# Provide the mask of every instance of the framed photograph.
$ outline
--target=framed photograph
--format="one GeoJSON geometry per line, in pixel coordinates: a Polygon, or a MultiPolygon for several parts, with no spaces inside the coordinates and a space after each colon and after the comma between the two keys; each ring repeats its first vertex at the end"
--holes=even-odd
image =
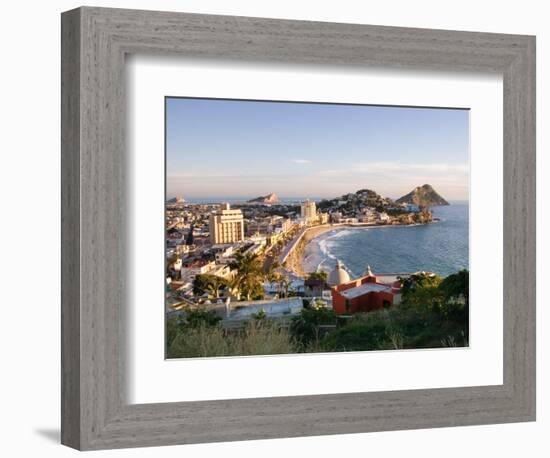
{"type": "Polygon", "coordinates": [[[208,357],[454,347],[469,347],[469,110],[461,108],[438,108],[166,97],[166,251],[167,311],[166,334],[167,358],[208,357]],[[449,201],[425,181],[430,181],[449,201]]]}
{"type": "Polygon", "coordinates": [[[527,36],[82,7],[62,14],[62,443],[81,450],[335,434],[535,420],[535,37],[527,36]]]}

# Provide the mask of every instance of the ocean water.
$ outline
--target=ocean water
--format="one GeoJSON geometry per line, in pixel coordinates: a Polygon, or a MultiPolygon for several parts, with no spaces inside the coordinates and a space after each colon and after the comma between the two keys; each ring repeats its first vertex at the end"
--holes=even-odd
{"type": "Polygon", "coordinates": [[[370,265],[374,273],[385,273],[412,272],[421,270],[434,272],[440,275],[445,276],[464,268],[469,268],[469,205],[464,202],[452,202],[450,206],[434,207],[431,211],[440,221],[424,225],[408,226],[395,226],[371,228],[340,228],[323,234],[310,242],[305,250],[304,267],[306,271],[314,271],[320,268],[329,271],[333,269],[336,259],[340,260],[353,278],[363,275],[367,265],[370,265]]]}

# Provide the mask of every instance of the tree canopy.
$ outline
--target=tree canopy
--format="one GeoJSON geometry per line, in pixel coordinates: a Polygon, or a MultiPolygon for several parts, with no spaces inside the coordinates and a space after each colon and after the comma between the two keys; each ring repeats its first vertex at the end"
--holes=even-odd
{"type": "Polygon", "coordinates": [[[208,274],[200,274],[195,277],[193,284],[193,294],[197,296],[201,296],[207,293],[210,298],[219,298],[220,291],[228,286],[229,282],[223,278],[216,276],[208,274]]]}
{"type": "Polygon", "coordinates": [[[235,260],[229,266],[237,271],[231,283],[231,286],[238,296],[247,300],[258,299],[262,299],[264,295],[263,285],[266,275],[263,270],[263,265],[261,260],[257,254],[246,253],[246,254],[239,253],[235,256],[235,260]]]}
{"type": "Polygon", "coordinates": [[[321,280],[325,282],[326,282],[328,278],[328,274],[326,271],[320,270],[318,271],[309,273],[308,275],[308,279],[313,280],[321,280]]]}

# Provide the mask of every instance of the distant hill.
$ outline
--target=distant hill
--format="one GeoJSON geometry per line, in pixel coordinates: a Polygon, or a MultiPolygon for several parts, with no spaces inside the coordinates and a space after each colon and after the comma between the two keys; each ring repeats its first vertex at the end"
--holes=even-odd
{"type": "Polygon", "coordinates": [[[279,199],[277,195],[275,193],[271,193],[269,194],[264,196],[260,196],[256,198],[247,201],[247,203],[251,203],[270,204],[274,204],[279,203],[279,199]]]}
{"type": "Polygon", "coordinates": [[[392,205],[393,201],[389,198],[382,196],[370,189],[362,189],[354,193],[349,193],[333,199],[324,199],[317,204],[318,208],[323,211],[328,211],[335,210],[342,211],[347,213],[352,212],[359,208],[367,206],[375,208],[380,207],[386,207],[392,205]]]}
{"type": "Polygon", "coordinates": [[[361,189],[356,192],[355,195],[351,194],[350,197],[360,200],[364,204],[372,207],[383,206],[391,205],[393,202],[390,198],[384,197],[380,195],[376,192],[370,189],[361,189]]]}
{"type": "Polygon", "coordinates": [[[174,197],[168,200],[167,203],[172,204],[178,204],[185,203],[185,199],[183,197],[179,196],[175,197],[174,197]]]}
{"type": "Polygon", "coordinates": [[[396,203],[401,204],[403,203],[416,205],[425,207],[436,206],[444,206],[450,204],[434,190],[432,186],[428,184],[424,184],[423,186],[419,186],[412,190],[412,191],[396,200],[396,203]]]}

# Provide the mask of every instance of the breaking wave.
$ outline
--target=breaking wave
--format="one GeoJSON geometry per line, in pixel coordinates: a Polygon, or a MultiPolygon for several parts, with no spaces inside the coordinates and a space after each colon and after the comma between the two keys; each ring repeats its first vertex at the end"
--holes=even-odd
{"type": "Polygon", "coordinates": [[[339,228],[321,235],[310,242],[307,246],[304,254],[303,267],[307,273],[321,269],[330,272],[334,267],[336,260],[340,260],[352,277],[359,275],[364,271],[367,264],[371,266],[374,272],[412,272],[420,270],[433,271],[443,276],[469,266],[468,233],[468,205],[452,205],[448,207],[438,208],[436,216],[440,218],[437,224],[383,227],[379,228],[339,228]]]}

